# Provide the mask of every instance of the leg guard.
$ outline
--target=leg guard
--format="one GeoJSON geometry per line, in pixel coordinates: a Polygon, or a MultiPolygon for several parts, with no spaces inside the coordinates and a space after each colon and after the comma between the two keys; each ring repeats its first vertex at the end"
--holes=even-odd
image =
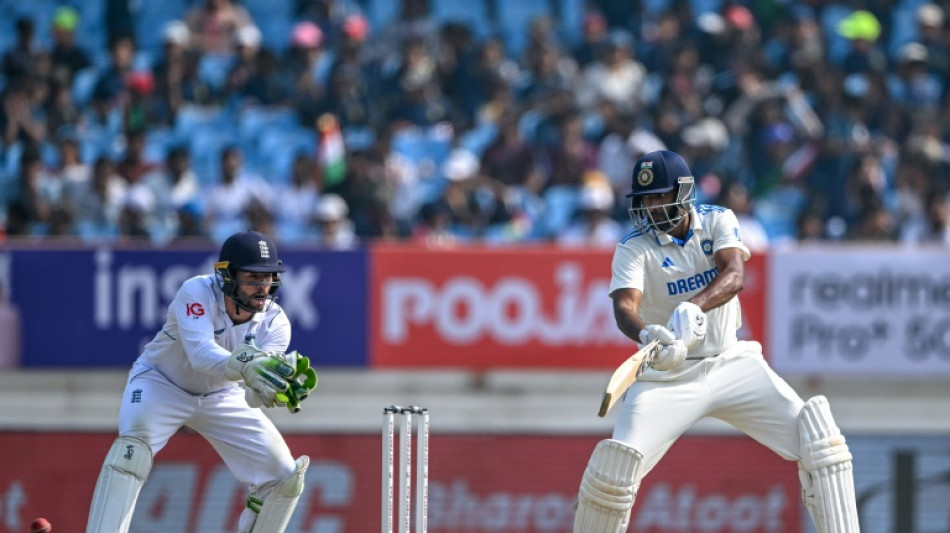
{"type": "Polygon", "coordinates": [[[152,452],[148,444],[138,438],[120,436],[114,442],[107,455],[100,473],[94,493],[86,533],[126,533],[129,529],[137,498],[141,488],[148,476],[152,466],[152,452]]]}
{"type": "Polygon", "coordinates": [[[799,474],[803,489],[803,499],[819,533],[859,533],[852,468],[852,457],[844,438],[833,419],[827,399],[823,396],[815,396],[805,403],[799,416],[800,434],[802,448],[799,474]]]}
{"type": "MultiPolygon", "coordinates": [[[[298,500],[304,488],[305,474],[310,461],[308,456],[302,456],[296,460],[296,470],[288,477],[278,484],[264,500],[260,508],[251,533],[283,533],[289,522],[298,500]]],[[[249,507],[254,510],[253,504],[249,499],[249,507]]]]}
{"type": "Polygon", "coordinates": [[[626,530],[627,525],[636,495],[636,489],[643,457],[641,453],[621,441],[610,439],[605,439],[597,444],[582,478],[578,501],[578,506],[573,529],[574,533],[619,533],[626,530]]]}

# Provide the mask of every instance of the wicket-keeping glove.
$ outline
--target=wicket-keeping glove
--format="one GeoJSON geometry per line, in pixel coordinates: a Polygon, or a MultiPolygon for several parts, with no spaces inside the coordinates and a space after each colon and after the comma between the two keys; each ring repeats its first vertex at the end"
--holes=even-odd
{"type": "Polygon", "coordinates": [[[288,380],[294,377],[295,367],[290,365],[283,359],[250,344],[242,344],[233,351],[227,363],[225,371],[225,377],[230,380],[235,381],[243,380],[248,388],[254,390],[259,396],[261,404],[266,407],[273,407],[277,400],[276,396],[289,388],[288,380]]]}
{"type": "Polygon", "coordinates": [[[275,397],[277,403],[286,406],[291,413],[300,412],[300,403],[307,398],[312,391],[316,388],[318,380],[316,371],[310,367],[310,362],[308,357],[300,355],[296,350],[285,354],[275,354],[289,363],[293,361],[295,369],[294,374],[288,381],[288,388],[284,391],[278,393],[275,397]]]}

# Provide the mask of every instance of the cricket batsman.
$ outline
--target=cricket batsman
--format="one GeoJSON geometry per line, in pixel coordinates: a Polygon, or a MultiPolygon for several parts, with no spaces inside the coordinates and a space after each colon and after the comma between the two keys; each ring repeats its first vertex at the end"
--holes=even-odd
{"type": "Polygon", "coordinates": [[[213,274],[197,276],[184,282],[168,309],[166,322],[132,366],[119,408],[118,437],[105,457],[92,500],[86,533],[129,532],[137,497],[150,472],[153,459],[180,427],[186,426],[206,437],[238,480],[248,486],[247,505],[240,516],[238,532],[247,533],[281,533],[286,528],[303,488],[309,457],[302,456],[295,460],[279,431],[258,407],[285,406],[294,413],[316,385],[316,374],[306,358],[294,351],[286,352],[292,336],[288,317],[274,299],[281,284],[279,274],[285,271],[272,239],[253,230],[234,234],[223,243],[213,274]]]}
{"type": "Polygon", "coordinates": [[[641,479],[650,472],[677,439],[701,418],[712,417],[729,423],[798,466],[804,502],[820,533],[859,533],[852,469],[852,456],[823,395],[805,401],[765,363],[759,342],[737,340],[741,317],[738,295],[743,286],[744,262],[751,254],[743,242],[735,213],[717,205],[695,205],[695,181],[684,158],[669,150],[648,153],[636,163],[633,173],[630,214],[634,227],[615,248],[609,289],[619,330],[642,346],[658,339],[659,347],[652,364],[626,392],[612,437],[597,443],[581,481],[574,533],[617,533],[626,531],[641,479]]]}

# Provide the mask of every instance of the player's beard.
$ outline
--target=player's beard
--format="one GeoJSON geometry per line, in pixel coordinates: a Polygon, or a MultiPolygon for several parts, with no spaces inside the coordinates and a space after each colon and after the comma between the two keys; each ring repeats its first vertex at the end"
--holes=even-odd
{"type": "Polygon", "coordinates": [[[267,292],[254,292],[256,293],[242,295],[240,298],[235,298],[241,305],[237,307],[246,311],[253,310],[253,312],[261,312],[266,308],[268,301],[268,297],[267,292]]]}
{"type": "Polygon", "coordinates": [[[674,204],[648,210],[648,214],[651,223],[656,230],[660,232],[667,233],[675,228],[681,223],[684,218],[682,211],[682,207],[674,204]]]}

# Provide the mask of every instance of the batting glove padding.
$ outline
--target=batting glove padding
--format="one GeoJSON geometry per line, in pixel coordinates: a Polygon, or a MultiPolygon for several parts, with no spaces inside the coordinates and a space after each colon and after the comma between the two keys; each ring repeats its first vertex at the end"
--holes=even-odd
{"type": "Polygon", "coordinates": [[[658,325],[649,325],[644,329],[640,331],[640,338],[642,343],[646,344],[654,340],[658,340],[660,344],[658,352],[651,365],[651,367],[657,370],[664,371],[674,370],[682,365],[687,355],[687,349],[685,343],[666,327],[658,325]]]}
{"type": "Polygon", "coordinates": [[[707,328],[707,322],[706,315],[699,306],[687,301],[683,301],[674,310],[667,324],[667,328],[673,332],[677,338],[683,341],[688,351],[692,350],[704,340],[707,328]]]}

